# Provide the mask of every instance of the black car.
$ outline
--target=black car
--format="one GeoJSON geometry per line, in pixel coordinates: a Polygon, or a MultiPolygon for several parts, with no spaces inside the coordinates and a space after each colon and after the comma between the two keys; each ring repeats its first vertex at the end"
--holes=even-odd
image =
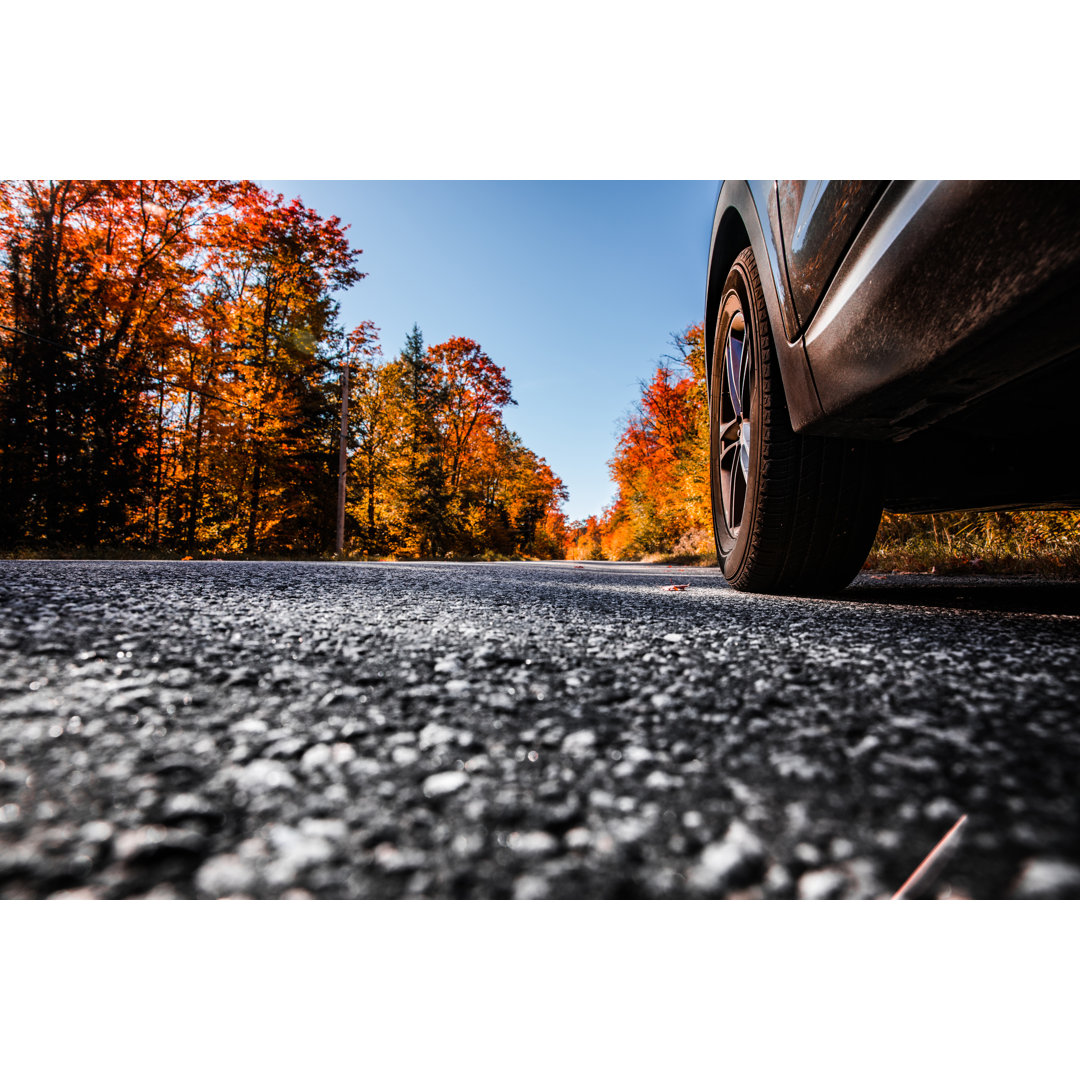
{"type": "Polygon", "coordinates": [[[857,573],[871,548],[883,508],[898,512],[1080,506],[1080,291],[1080,184],[1063,182],[725,181],[720,188],[710,248],[705,318],[714,530],[723,573],[735,588],[771,593],[818,594],[843,589],[857,573]]]}

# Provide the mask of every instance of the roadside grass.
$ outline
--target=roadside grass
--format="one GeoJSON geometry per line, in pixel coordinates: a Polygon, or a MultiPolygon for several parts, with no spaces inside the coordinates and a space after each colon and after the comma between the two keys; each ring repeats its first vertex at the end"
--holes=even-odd
{"type": "Polygon", "coordinates": [[[885,513],[864,569],[871,571],[952,574],[1027,575],[1054,578],[1080,578],[1080,515],[1075,511],[1053,511],[967,512],[913,515],[885,513]]]}
{"type": "Polygon", "coordinates": [[[91,547],[60,545],[23,546],[0,550],[0,560],[171,561],[337,561],[333,555],[324,553],[284,552],[261,555],[249,555],[240,553],[211,551],[192,553],[165,548],[129,547],[110,545],[91,547]]]}
{"type": "Polygon", "coordinates": [[[863,566],[864,571],[883,573],[931,573],[951,575],[971,575],[1034,576],[1046,578],[1080,579],[1080,544],[1066,551],[1012,553],[979,551],[965,552],[939,544],[914,542],[902,545],[875,545],[863,566]]]}
{"type": "Polygon", "coordinates": [[[7,549],[0,549],[0,560],[136,560],[145,561],[182,559],[186,553],[164,548],[127,547],[111,545],[90,548],[76,545],[43,545],[22,545],[7,549]]]}

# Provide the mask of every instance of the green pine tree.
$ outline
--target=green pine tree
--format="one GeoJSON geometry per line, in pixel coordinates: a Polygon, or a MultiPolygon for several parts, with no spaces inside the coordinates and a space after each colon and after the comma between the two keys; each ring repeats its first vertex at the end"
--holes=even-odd
{"type": "Polygon", "coordinates": [[[441,440],[436,421],[440,392],[434,366],[427,356],[420,329],[415,323],[400,354],[407,433],[406,465],[400,498],[406,543],[422,558],[441,555],[447,550],[452,538],[449,520],[449,497],[441,448],[441,440]]]}

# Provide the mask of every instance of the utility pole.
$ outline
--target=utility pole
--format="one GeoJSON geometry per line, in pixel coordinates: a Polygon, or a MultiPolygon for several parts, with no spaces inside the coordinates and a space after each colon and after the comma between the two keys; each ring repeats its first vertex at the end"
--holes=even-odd
{"type": "Polygon", "coordinates": [[[339,461],[336,542],[335,552],[338,558],[343,557],[346,485],[348,420],[349,384],[349,367],[348,350],[347,345],[343,357],[341,380],[341,419],[339,461]]]}

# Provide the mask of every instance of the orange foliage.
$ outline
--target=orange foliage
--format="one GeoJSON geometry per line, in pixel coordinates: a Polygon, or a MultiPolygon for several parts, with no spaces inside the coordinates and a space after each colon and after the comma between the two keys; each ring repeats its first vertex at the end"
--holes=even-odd
{"type": "Polygon", "coordinates": [[[370,321],[343,332],[332,293],[362,279],[342,222],[244,181],[0,181],[0,508],[0,545],[147,546],[198,552],[276,553],[328,551],[334,539],[341,365],[348,362],[352,376],[346,547],[371,553],[556,555],[565,543],[564,488],[549,467],[502,425],[502,409],[513,402],[507,374],[473,340],[458,336],[425,351],[417,329],[399,359],[385,364],[370,321]]]}
{"type": "Polygon", "coordinates": [[[650,553],[705,553],[711,550],[711,515],[708,488],[708,421],[704,379],[704,353],[702,327],[699,323],[672,339],[677,354],[665,357],[650,380],[641,385],[641,398],[630,413],[610,464],[611,476],[618,485],[618,496],[600,519],[590,518],[576,530],[568,550],[568,558],[639,558],[650,553]]]}

